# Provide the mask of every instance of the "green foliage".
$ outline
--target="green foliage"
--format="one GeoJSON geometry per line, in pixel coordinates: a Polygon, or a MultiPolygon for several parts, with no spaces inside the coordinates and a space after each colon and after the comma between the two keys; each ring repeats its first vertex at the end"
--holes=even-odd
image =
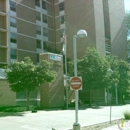
{"type": "Polygon", "coordinates": [[[57,76],[56,72],[52,71],[51,70],[52,66],[53,65],[48,62],[43,60],[43,62],[42,60],[39,66],[36,66],[36,76],[37,80],[36,80],[39,84],[40,85],[47,82],[53,81],[56,77],[57,76]]]}
{"type": "MultiPolygon", "coordinates": [[[[78,76],[82,76],[83,82],[83,87],[86,88],[94,88],[101,87],[105,86],[106,82],[106,81],[105,77],[109,67],[109,65],[104,57],[101,56],[98,51],[94,48],[87,48],[87,50],[84,57],[80,60],[78,62],[78,76]]],[[[72,67],[72,63],[70,63],[71,65],[72,67]]]]}
{"type": "Polygon", "coordinates": [[[16,106],[6,106],[4,107],[0,107],[0,112],[21,112],[26,111],[26,107],[16,106]]]}
{"type": "Polygon", "coordinates": [[[119,70],[118,70],[120,75],[119,80],[119,84],[118,82],[119,89],[123,90],[121,91],[126,91],[130,85],[130,70],[129,65],[126,61],[120,60],[119,63],[119,70]]]}
{"type": "Polygon", "coordinates": [[[116,83],[118,87],[118,90],[121,90],[122,92],[126,92],[126,91],[130,85],[130,69],[129,64],[125,61],[117,58],[117,57],[110,55],[108,56],[106,56],[106,60],[109,62],[110,66],[111,70],[112,68],[113,73],[112,73],[107,81],[108,81],[113,87],[116,83]]]}
{"type": "Polygon", "coordinates": [[[45,82],[50,82],[54,80],[56,76],[56,72],[52,71],[51,70],[52,66],[49,62],[42,60],[44,61],[41,61],[40,65],[35,66],[29,57],[27,57],[23,60],[25,61],[18,62],[14,62],[10,64],[6,70],[6,76],[7,80],[12,91],[17,92],[21,91],[25,91],[27,94],[27,110],[29,110],[29,101],[30,91],[34,91],[37,88],[42,84],[47,83],[45,82]]]}
{"type": "Polygon", "coordinates": [[[28,57],[27,56],[24,60],[24,61],[19,62],[15,62],[11,63],[8,67],[8,69],[6,69],[6,76],[8,83],[9,81],[10,89],[11,87],[12,91],[16,92],[23,91],[32,91],[36,89],[40,85],[46,82],[48,82],[52,81],[55,77],[55,73],[49,70],[51,69],[51,64],[46,61],[42,61],[39,66],[34,65],[30,58],[28,57]]]}
{"type": "MultiPolygon", "coordinates": [[[[84,57],[80,60],[78,60],[78,76],[82,76],[83,82],[83,87],[85,88],[89,88],[89,89],[93,88],[104,87],[110,86],[108,81],[110,77],[109,73],[108,75],[108,70],[110,67],[109,63],[108,62],[105,57],[102,57],[98,51],[94,48],[87,48],[87,50],[84,57]]],[[[70,61],[69,64],[69,69],[70,67],[69,72],[70,76],[73,76],[74,75],[73,66],[74,68],[73,63],[73,61],[70,61]]]]}
{"type": "Polygon", "coordinates": [[[120,76],[118,70],[119,65],[119,61],[117,57],[112,55],[107,55],[105,58],[109,64],[110,68],[112,72],[108,72],[110,71],[108,70],[106,81],[107,81],[107,86],[112,87],[113,85],[114,87],[116,83],[117,84],[119,82],[119,78],[120,76]]]}
{"type": "MultiPolygon", "coordinates": [[[[117,58],[117,57],[112,55],[108,55],[104,57],[102,57],[98,51],[94,48],[87,48],[87,50],[85,56],[80,60],[78,60],[78,76],[82,76],[83,82],[83,87],[86,88],[92,88],[105,87],[112,88],[116,85],[118,86],[118,90],[125,92],[128,90],[130,93],[130,68],[128,63],[127,62],[117,58]],[[109,69],[113,70],[112,71],[110,74],[109,69]]],[[[74,74],[73,67],[74,69],[73,61],[72,61],[70,62],[69,63],[69,72],[70,76],[73,76],[74,74]]]]}
{"type": "Polygon", "coordinates": [[[74,76],[74,61],[69,61],[68,64],[68,72],[69,74],[68,75],[72,77],[74,76]]]}
{"type": "Polygon", "coordinates": [[[130,120],[130,111],[125,111],[124,113],[124,117],[126,120],[130,120]]]}

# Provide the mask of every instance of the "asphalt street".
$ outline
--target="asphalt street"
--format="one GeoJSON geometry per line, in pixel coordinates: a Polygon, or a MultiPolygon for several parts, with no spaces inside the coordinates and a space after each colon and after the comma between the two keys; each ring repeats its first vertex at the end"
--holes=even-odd
{"type": "MultiPolygon", "coordinates": [[[[56,130],[65,130],[72,129],[75,121],[75,110],[73,109],[71,110],[47,110],[39,111],[36,113],[27,112],[21,113],[17,113],[13,114],[9,113],[5,115],[0,114],[0,130],[52,130],[53,127],[56,130]]],[[[90,125],[95,124],[101,123],[103,122],[110,121],[110,108],[109,106],[105,107],[107,106],[103,107],[96,108],[98,107],[90,108],[83,108],[78,111],[78,117],[79,121],[78,122],[80,123],[81,127],[90,125]]],[[[112,106],[112,115],[111,119],[113,120],[123,118],[123,114],[126,110],[130,110],[130,105],[125,105],[121,106],[112,106]]]]}

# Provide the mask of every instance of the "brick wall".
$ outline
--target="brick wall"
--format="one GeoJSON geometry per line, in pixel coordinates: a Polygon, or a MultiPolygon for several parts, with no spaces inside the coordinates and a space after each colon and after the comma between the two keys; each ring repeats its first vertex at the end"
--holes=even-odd
{"type": "MultiPolygon", "coordinates": [[[[86,50],[88,46],[92,47],[96,47],[96,31],[95,22],[94,5],[93,0],[81,0],[83,1],[75,0],[66,0],[65,3],[65,7],[66,21],[66,25],[67,41],[68,41],[67,46],[67,55],[69,58],[73,58],[73,35],[76,35],[78,31],[78,30],[83,29],[87,31],[88,35],[88,37],[86,38],[78,38],[77,41],[77,57],[80,58],[84,55],[86,50]]],[[[98,28],[99,33],[100,32],[100,28],[98,28]]]]}
{"type": "Polygon", "coordinates": [[[0,0],[0,11],[5,12],[6,12],[6,0],[0,0]]]}
{"type": "Polygon", "coordinates": [[[58,74],[58,76],[55,81],[51,83],[47,83],[42,85],[40,91],[40,96],[41,102],[40,102],[41,107],[47,108],[58,107],[63,107],[64,105],[64,92],[63,77],[63,69],[62,56],[60,55],[58,55],[50,53],[44,53],[46,54],[41,54],[40,57],[40,61],[43,60],[49,61],[50,62],[54,64],[53,70],[55,70],[58,74]],[[57,56],[60,56],[61,57],[61,61],[55,61],[50,59],[50,54],[57,56]]]}
{"type": "Polygon", "coordinates": [[[16,97],[16,93],[12,92],[9,87],[9,85],[5,79],[0,79],[0,106],[14,106],[15,104],[16,97]]]}

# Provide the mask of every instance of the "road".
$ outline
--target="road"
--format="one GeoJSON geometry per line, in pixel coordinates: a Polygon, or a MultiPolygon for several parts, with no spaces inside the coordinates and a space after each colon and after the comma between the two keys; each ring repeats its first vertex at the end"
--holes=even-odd
{"type": "MultiPolygon", "coordinates": [[[[51,111],[45,110],[43,111],[39,111],[36,113],[27,112],[16,114],[18,113],[13,114],[13,115],[9,113],[5,115],[0,114],[0,130],[52,130],[52,128],[55,128],[55,130],[65,130],[72,129],[73,125],[75,121],[75,110],[53,110],[51,111]]],[[[107,106],[103,107],[97,108],[83,108],[78,111],[79,122],[83,128],[83,126],[84,126],[101,123],[102,122],[109,121],[110,119],[110,108],[109,106],[105,107],[107,106]]],[[[130,105],[124,105],[122,106],[112,106],[112,120],[116,119],[123,118],[123,112],[127,110],[130,110],[130,105]]]]}

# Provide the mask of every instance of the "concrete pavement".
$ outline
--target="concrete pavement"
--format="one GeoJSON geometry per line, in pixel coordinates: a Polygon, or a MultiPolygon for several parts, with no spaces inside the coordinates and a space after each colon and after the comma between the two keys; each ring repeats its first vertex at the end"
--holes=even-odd
{"type": "MultiPolygon", "coordinates": [[[[73,128],[73,125],[75,121],[75,110],[53,110],[51,111],[45,110],[41,111],[36,112],[38,113],[34,113],[28,112],[22,113],[16,114],[18,113],[13,114],[1,115],[0,113],[0,130],[52,130],[53,127],[56,130],[68,130],[73,128]]],[[[86,126],[110,121],[110,107],[106,106],[108,107],[90,108],[83,108],[78,111],[79,122],[81,126],[82,127],[86,126]]],[[[127,110],[130,110],[130,105],[126,105],[122,106],[113,106],[112,109],[112,115],[111,119],[114,120],[118,119],[123,118],[123,112],[127,110]]],[[[84,128],[83,130],[85,130],[84,128]]]]}

